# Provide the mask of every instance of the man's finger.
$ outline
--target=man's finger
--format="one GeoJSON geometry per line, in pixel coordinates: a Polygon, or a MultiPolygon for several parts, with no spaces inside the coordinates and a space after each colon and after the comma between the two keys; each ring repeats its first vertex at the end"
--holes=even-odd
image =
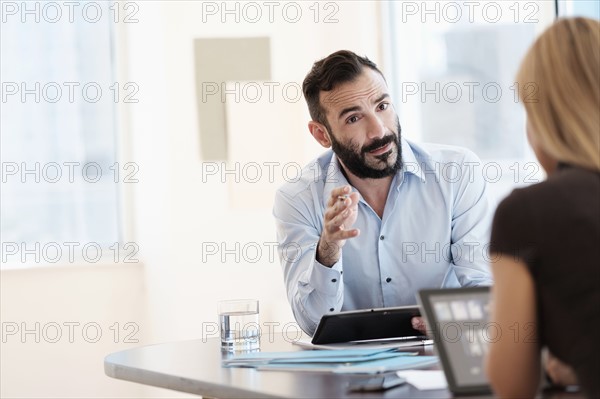
{"type": "Polygon", "coordinates": [[[412,326],[414,329],[419,331],[424,334],[426,334],[426,325],[422,317],[413,317],[411,320],[412,326]]]}
{"type": "MultiPolygon", "coordinates": [[[[328,208],[325,213],[324,216],[324,222],[327,223],[333,221],[341,214],[347,209],[347,206],[342,206],[340,207],[328,208]]],[[[338,225],[341,223],[337,223],[338,225]]]]}
{"type": "Polygon", "coordinates": [[[358,229],[351,229],[349,230],[341,230],[336,233],[335,234],[335,238],[338,240],[345,240],[356,237],[360,234],[360,230],[358,229]]]}
{"type": "Polygon", "coordinates": [[[352,200],[340,200],[335,204],[327,209],[325,215],[330,217],[328,219],[332,219],[336,216],[341,213],[345,210],[352,206],[351,201],[352,200]]]}
{"type": "Polygon", "coordinates": [[[328,235],[328,240],[335,241],[336,241],[344,239],[345,238],[339,236],[343,232],[349,231],[351,230],[346,230],[343,224],[344,223],[338,224],[330,223],[325,226],[325,230],[327,231],[328,235]]]}
{"type": "Polygon", "coordinates": [[[336,202],[340,200],[340,197],[348,196],[350,194],[351,190],[350,191],[350,186],[346,185],[341,187],[335,188],[331,191],[330,198],[328,202],[329,207],[333,206],[336,202]]]}
{"type": "Polygon", "coordinates": [[[331,221],[332,224],[336,226],[342,226],[346,220],[350,217],[352,213],[350,209],[345,209],[336,215],[331,221]]]}
{"type": "Polygon", "coordinates": [[[357,206],[359,202],[360,198],[360,196],[358,192],[352,192],[349,196],[352,205],[357,206]]]}
{"type": "Polygon", "coordinates": [[[328,205],[328,207],[333,208],[339,207],[341,203],[345,206],[347,203],[351,203],[351,199],[349,202],[348,200],[349,196],[343,195],[339,196],[338,196],[330,198],[328,205]]]}
{"type": "Polygon", "coordinates": [[[325,224],[327,224],[337,216],[337,212],[333,209],[327,209],[324,215],[324,220],[325,224]]]}

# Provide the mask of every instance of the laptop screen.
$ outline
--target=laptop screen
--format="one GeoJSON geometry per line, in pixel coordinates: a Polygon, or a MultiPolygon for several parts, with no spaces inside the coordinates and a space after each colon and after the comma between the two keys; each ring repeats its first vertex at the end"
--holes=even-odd
{"type": "Polygon", "coordinates": [[[447,378],[450,390],[454,392],[482,392],[489,391],[489,383],[484,371],[484,359],[488,350],[488,343],[498,338],[499,330],[494,324],[489,322],[490,316],[490,296],[489,287],[428,290],[423,290],[419,293],[422,306],[428,324],[428,329],[432,330],[435,344],[447,378]]]}

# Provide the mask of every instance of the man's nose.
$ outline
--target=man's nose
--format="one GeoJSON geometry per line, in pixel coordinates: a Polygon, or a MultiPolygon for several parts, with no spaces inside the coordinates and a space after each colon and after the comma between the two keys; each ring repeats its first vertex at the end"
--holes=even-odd
{"type": "Polygon", "coordinates": [[[369,139],[376,139],[385,136],[385,130],[386,132],[385,126],[382,120],[374,115],[368,117],[368,130],[367,134],[369,139]]]}

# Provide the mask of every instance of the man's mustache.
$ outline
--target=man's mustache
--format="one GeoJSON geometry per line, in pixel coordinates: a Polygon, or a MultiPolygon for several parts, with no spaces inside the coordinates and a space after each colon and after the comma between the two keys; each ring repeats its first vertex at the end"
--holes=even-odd
{"type": "Polygon", "coordinates": [[[362,152],[363,154],[369,152],[387,145],[388,144],[395,141],[395,135],[393,134],[389,134],[379,139],[375,139],[372,143],[367,146],[363,147],[362,152]]]}

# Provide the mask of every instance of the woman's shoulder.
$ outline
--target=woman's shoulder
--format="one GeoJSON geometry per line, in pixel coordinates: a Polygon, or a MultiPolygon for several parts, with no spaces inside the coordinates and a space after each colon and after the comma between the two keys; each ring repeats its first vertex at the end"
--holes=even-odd
{"type": "Polygon", "coordinates": [[[588,197],[600,195],[600,173],[566,165],[561,165],[558,170],[543,181],[526,187],[516,189],[500,203],[505,207],[518,208],[526,206],[533,207],[539,210],[547,207],[552,208],[556,206],[564,206],[566,201],[574,201],[583,200],[588,197]]]}
{"type": "Polygon", "coordinates": [[[564,225],[578,219],[588,219],[599,220],[600,210],[600,173],[577,168],[561,168],[561,169],[549,176],[547,180],[530,186],[513,190],[498,206],[494,217],[493,230],[499,231],[522,232],[534,233],[547,230],[559,225],[564,225]]]}

